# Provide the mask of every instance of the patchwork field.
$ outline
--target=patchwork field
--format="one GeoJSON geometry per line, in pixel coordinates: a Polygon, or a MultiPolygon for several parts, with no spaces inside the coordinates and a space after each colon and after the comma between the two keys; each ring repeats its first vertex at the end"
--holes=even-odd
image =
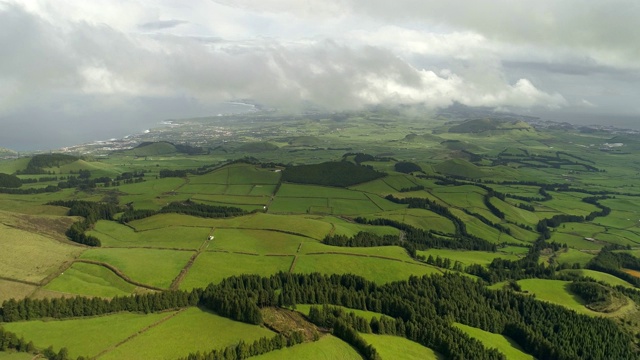
{"type": "MultiPolygon", "coordinates": [[[[182,123],[142,136],[174,136],[180,143],[151,141],[143,146],[114,153],[87,154],[58,165],[55,159],[70,159],[65,155],[49,153],[51,162],[42,168],[27,168],[32,154],[16,159],[0,159],[0,170],[9,184],[18,171],[19,188],[0,187],[0,302],[11,298],[50,299],[77,295],[105,298],[145,293],[150,298],[160,290],[203,288],[235,275],[252,274],[267,276],[280,272],[299,274],[354,274],[374,282],[381,294],[390,282],[407,280],[411,276],[434,275],[453,291],[465,291],[459,284],[505,289],[501,296],[516,304],[520,295],[510,288],[508,271],[487,266],[497,257],[528,267],[533,265],[521,261],[544,232],[537,224],[556,215],[587,215],[610,207],[610,213],[585,222],[562,222],[550,229],[549,243],[567,244],[568,248],[542,247],[538,264],[557,267],[555,279],[518,279],[523,294],[590,316],[579,319],[576,330],[596,324],[588,320],[604,314],[586,309],[584,300],[567,289],[572,277],[588,277],[606,284],[635,289],[635,284],[602,272],[587,269],[601,250],[615,258],[622,251],[640,258],[640,191],[637,183],[639,142],[633,135],[593,129],[542,129],[524,121],[495,119],[499,115],[483,112],[476,115],[458,108],[442,113],[408,115],[396,110],[372,109],[359,112],[292,116],[258,113],[235,118],[226,116],[186,120],[182,123]],[[171,202],[188,200],[210,206],[239,207],[248,213],[234,218],[208,218],[214,211],[161,214],[121,224],[116,219],[127,210],[160,209],[171,202]],[[505,281],[497,284],[472,284],[455,277],[440,277],[444,272],[476,279],[473,275],[432,266],[420,261],[420,257],[458,261],[463,268],[477,264],[505,281]],[[67,216],[68,207],[47,205],[52,200],[98,201],[102,205],[76,203],[87,220],[85,234],[99,239],[102,246],[93,248],[70,241],[84,241],[70,226],[84,218],[67,216]],[[426,246],[406,227],[362,225],[357,218],[386,219],[437,233],[463,245],[438,244],[426,246]],[[394,246],[377,246],[377,237],[367,237],[367,247],[329,246],[321,241],[332,234],[351,237],[361,232],[394,236],[394,246]],[[437,203],[429,211],[384,199],[388,194],[398,198],[423,198],[437,203]],[[95,183],[72,184],[61,182],[88,178],[95,183]],[[185,134],[214,134],[192,141],[185,134]],[[488,247],[496,243],[497,252],[469,250],[488,247]],[[487,198],[491,190],[512,196],[487,198]],[[625,145],[601,150],[605,143],[615,142],[625,145]],[[462,221],[470,237],[453,225],[462,221]],[[599,206],[582,201],[596,195],[599,206]],[[303,170],[290,179],[291,169],[303,170]],[[311,169],[324,169],[310,178],[311,169]],[[345,169],[342,174],[326,170],[345,169]],[[353,178],[365,179],[354,185],[353,178]],[[519,130],[501,128],[513,125],[519,130]]],[[[97,317],[3,323],[2,327],[34,342],[39,349],[68,347],[71,358],[86,356],[99,359],[176,358],[276,335],[266,326],[246,325],[204,310],[203,301],[200,308],[184,308],[149,314],[121,313],[97,317]]],[[[324,333],[319,340],[264,354],[257,359],[362,359],[346,342],[324,333]]],[[[442,297],[442,302],[461,310],[443,319],[490,348],[496,348],[509,359],[532,359],[511,338],[463,325],[465,306],[454,297],[442,297]]],[[[433,350],[400,337],[361,334],[386,359],[443,359],[433,350]]],[[[631,295],[616,298],[629,303],[607,315],[622,325],[592,336],[613,339],[621,330],[636,340],[640,327],[638,311],[631,295]]],[[[395,290],[408,297],[395,299],[393,293],[379,300],[389,307],[402,303],[400,311],[421,312],[419,302],[401,302],[420,293],[399,285],[395,290]]],[[[31,359],[36,355],[0,352],[0,359],[31,359]]],[[[544,304],[520,311],[545,318],[544,304]]],[[[561,342],[551,347],[572,348],[574,340],[558,333],[561,342]]],[[[549,332],[539,324],[527,323],[528,331],[549,332]]],[[[355,309],[357,315],[369,319],[380,314],[355,309]]],[[[359,286],[364,282],[346,276],[341,281],[359,286]]],[[[235,304],[255,302],[255,296],[245,296],[235,304]]],[[[296,305],[295,310],[308,315],[309,305],[296,305]]],[[[230,317],[241,314],[240,308],[233,308],[230,317]]],[[[280,288],[274,294],[289,295],[280,288]]],[[[359,288],[354,295],[366,296],[359,288]]]]}

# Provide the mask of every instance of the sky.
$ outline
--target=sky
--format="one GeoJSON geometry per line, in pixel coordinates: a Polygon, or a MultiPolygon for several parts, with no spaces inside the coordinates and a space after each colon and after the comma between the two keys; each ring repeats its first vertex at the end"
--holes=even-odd
{"type": "Polygon", "coordinates": [[[330,111],[355,110],[372,105],[418,104],[433,110],[457,103],[531,115],[544,114],[556,120],[571,119],[607,124],[623,117],[627,126],[640,128],[640,2],[633,0],[544,0],[530,1],[508,0],[367,0],[154,0],[64,0],[0,0],[0,146],[19,150],[42,149],[117,136],[145,129],[165,119],[215,115],[226,101],[249,99],[283,111],[297,112],[309,105],[330,111]]]}

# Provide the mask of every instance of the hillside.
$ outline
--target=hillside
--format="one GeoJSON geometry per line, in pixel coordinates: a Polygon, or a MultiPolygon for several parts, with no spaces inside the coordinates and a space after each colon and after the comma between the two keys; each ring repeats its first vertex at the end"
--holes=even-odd
{"type": "Polygon", "coordinates": [[[483,119],[476,119],[464,121],[460,124],[452,126],[449,128],[448,132],[453,133],[481,133],[491,131],[498,131],[502,132],[515,130],[520,131],[536,131],[530,125],[523,121],[510,121],[498,119],[485,118],[483,119]]]}
{"type": "Polygon", "coordinates": [[[451,159],[442,162],[433,166],[434,169],[439,173],[447,175],[467,178],[471,178],[475,179],[485,177],[485,172],[480,168],[476,165],[469,162],[463,159],[451,159]]]}

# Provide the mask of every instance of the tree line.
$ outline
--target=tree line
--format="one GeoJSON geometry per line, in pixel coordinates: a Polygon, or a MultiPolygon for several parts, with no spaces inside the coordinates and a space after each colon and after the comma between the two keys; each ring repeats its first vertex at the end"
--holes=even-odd
{"type": "Polygon", "coordinates": [[[98,220],[113,220],[113,217],[119,210],[118,206],[108,203],[101,203],[77,200],[59,200],[47,203],[47,205],[61,206],[70,208],[67,215],[72,216],[79,216],[84,217],[84,220],[76,222],[70,226],[70,228],[65,233],[69,239],[77,243],[97,247],[101,246],[100,240],[94,236],[85,234],[86,231],[92,229],[95,224],[98,220]]]}
{"type": "Polygon", "coordinates": [[[377,171],[368,166],[357,165],[347,161],[340,161],[338,162],[327,162],[319,164],[292,166],[287,167],[282,173],[282,181],[287,182],[307,184],[313,184],[338,187],[345,187],[377,179],[386,176],[386,173],[377,171]]]}
{"type": "Polygon", "coordinates": [[[247,212],[241,208],[224,206],[215,206],[194,202],[189,199],[189,200],[172,202],[158,210],[143,209],[137,210],[130,207],[119,217],[119,222],[124,224],[132,221],[141,219],[164,213],[174,213],[207,218],[220,218],[240,216],[247,214],[247,212]]]}
{"type": "Polygon", "coordinates": [[[91,316],[120,311],[151,312],[199,304],[217,312],[227,306],[229,318],[255,323],[257,319],[251,316],[255,309],[267,306],[293,306],[297,304],[328,304],[382,313],[396,321],[392,331],[390,323],[384,322],[384,329],[433,349],[448,358],[465,359],[500,359],[500,353],[486,349],[463,335],[451,325],[453,321],[510,337],[534,357],[547,359],[608,358],[638,359],[630,338],[611,319],[580,315],[561,306],[535,300],[532,296],[518,294],[508,290],[488,290],[482,282],[451,273],[419,277],[412,276],[407,280],[378,285],[355,275],[290,274],[281,272],[269,277],[250,275],[230,277],[215,285],[209,285],[205,290],[195,289],[191,292],[171,291],[109,299],[87,298],[9,300],[3,303],[0,313],[4,321],[16,321],[47,317],[91,316]]]}

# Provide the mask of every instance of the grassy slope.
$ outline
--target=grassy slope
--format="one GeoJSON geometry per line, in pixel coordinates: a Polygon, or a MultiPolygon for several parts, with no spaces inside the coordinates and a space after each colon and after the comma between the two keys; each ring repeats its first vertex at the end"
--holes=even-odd
{"type": "Polygon", "coordinates": [[[187,251],[179,251],[130,248],[132,249],[103,248],[105,249],[91,249],[86,251],[82,256],[83,259],[93,260],[107,263],[115,267],[131,278],[144,284],[165,288],[168,288],[174,278],[178,275],[180,271],[187,263],[193,252],[187,251]]]}
{"type": "Polygon", "coordinates": [[[520,347],[512,340],[500,334],[495,334],[476,328],[462,324],[456,323],[454,325],[472,337],[482,342],[486,348],[496,348],[505,355],[507,359],[517,359],[530,360],[534,359],[532,356],[522,351],[520,347]]]}
{"type": "Polygon", "coordinates": [[[525,279],[518,281],[523,291],[535,294],[537,299],[564,306],[577,312],[583,314],[592,315],[597,315],[600,314],[586,308],[582,299],[568,291],[567,287],[570,281],[536,279],[525,279]]]}
{"type": "Polygon", "coordinates": [[[319,340],[315,342],[299,344],[293,347],[274,351],[258,356],[250,358],[253,360],[278,360],[282,359],[319,360],[359,360],[363,359],[361,355],[346,343],[335,337],[330,335],[325,335],[319,340]]]}
{"type": "Polygon", "coordinates": [[[120,314],[91,318],[66,320],[58,321],[34,321],[7,323],[2,326],[7,330],[15,333],[20,337],[33,341],[35,345],[41,348],[45,348],[52,344],[56,352],[62,347],[67,347],[72,358],[79,356],[95,356],[101,351],[120,342],[141,329],[158,321],[170,315],[170,313],[149,314],[148,315],[124,313],[120,314]]]}
{"type": "Polygon", "coordinates": [[[129,341],[116,349],[104,355],[101,359],[174,359],[178,357],[185,356],[192,352],[205,351],[225,347],[229,345],[236,344],[241,340],[249,343],[261,337],[270,337],[276,334],[265,328],[234,321],[197,308],[190,308],[185,311],[129,341]]]}
{"type": "Polygon", "coordinates": [[[129,295],[135,291],[136,286],[128,283],[108,269],[102,266],[84,263],[75,263],[67,270],[43,288],[48,290],[87,296],[108,297],[129,295]]]}
{"type": "Polygon", "coordinates": [[[59,242],[48,237],[27,231],[10,227],[0,224],[0,274],[5,277],[34,282],[39,282],[54,272],[66,262],[70,261],[81,253],[83,249],[79,247],[59,242]]]}
{"type": "Polygon", "coordinates": [[[372,345],[378,352],[382,359],[409,360],[437,360],[444,359],[443,357],[431,349],[409,340],[402,337],[386,335],[360,334],[366,342],[372,345]]]}

